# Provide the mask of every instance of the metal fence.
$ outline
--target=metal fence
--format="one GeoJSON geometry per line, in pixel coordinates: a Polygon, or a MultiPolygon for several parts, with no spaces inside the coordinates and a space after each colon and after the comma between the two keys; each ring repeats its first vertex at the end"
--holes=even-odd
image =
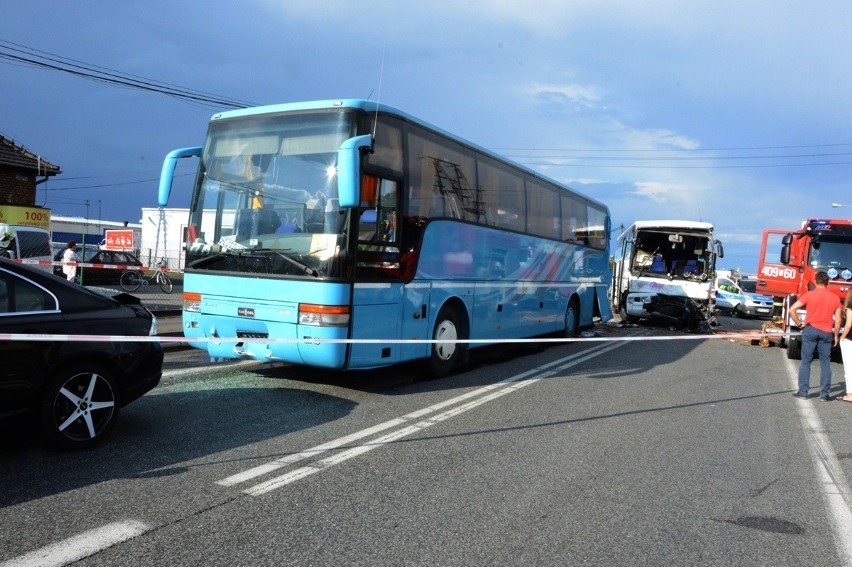
{"type": "MultiPolygon", "coordinates": [[[[128,293],[136,296],[153,312],[181,311],[182,305],[183,281],[183,271],[176,268],[179,264],[179,258],[161,257],[158,261],[149,263],[147,258],[139,258],[143,265],[141,273],[137,268],[129,270],[122,266],[86,263],[92,258],[88,253],[78,269],[77,281],[83,286],[105,294],[128,293]],[[162,270],[157,266],[162,262],[162,270]],[[166,278],[161,279],[159,272],[166,278]]],[[[61,269],[61,264],[54,262],[57,271],[61,269]]]]}

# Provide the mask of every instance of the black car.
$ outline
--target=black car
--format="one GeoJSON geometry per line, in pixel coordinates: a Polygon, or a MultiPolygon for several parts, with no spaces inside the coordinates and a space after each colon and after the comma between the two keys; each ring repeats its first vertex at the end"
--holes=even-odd
{"type": "MultiPolygon", "coordinates": [[[[62,340],[31,340],[25,336],[0,338],[0,419],[23,415],[34,416],[47,440],[63,448],[85,448],[99,442],[115,424],[120,409],[155,387],[160,382],[164,355],[160,343],[156,341],[62,340]]],[[[147,337],[156,335],[156,318],[134,296],[123,294],[107,297],[35,268],[0,258],[0,333],[16,335],[94,335],[147,337]]]]}
{"type": "Polygon", "coordinates": [[[137,270],[141,270],[142,264],[133,254],[121,251],[100,250],[86,261],[86,263],[107,265],[116,267],[84,267],[78,269],[78,275],[81,279],[82,285],[117,284],[120,282],[121,275],[128,269],[137,270]]]}
{"type": "MultiPolygon", "coordinates": [[[[100,250],[87,259],[83,263],[104,265],[110,267],[77,267],[77,280],[84,285],[108,285],[119,284],[121,276],[127,269],[141,271],[143,266],[140,260],[131,253],[122,251],[100,250]]],[[[62,266],[54,266],[54,274],[65,277],[62,266]]],[[[62,261],[64,250],[57,253],[54,258],[58,262],[62,261]]]]}

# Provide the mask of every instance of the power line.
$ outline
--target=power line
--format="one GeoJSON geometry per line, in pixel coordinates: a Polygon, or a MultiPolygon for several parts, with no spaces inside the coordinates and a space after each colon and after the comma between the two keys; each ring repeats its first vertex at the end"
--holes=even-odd
{"type": "Polygon", "coordinates": [[[731,169],[764,168],[806,167],[829,166],[852,165],[852,162],[796,163],[764,164],[724,165],[712,164],[714,165],[674,165],[670,166],[656,165],[616,164],[594,163],[557,163],[550,161],[543,162],[529,161],[522,162],[529,167],[536,165],[544,165],[556,167],[587,168],[598,168],[637,169],[663,169],[667,170],[680,169],[731,169]]]}
{"type": "Polygon", "coordinates": [[[819,151],[818,148],[840,148],[852,145],[846,143],[812,145],[691,149],[563,149],[531,148],[510,150],[502,155],[530,166],[543,166],[583,168],[664,169],[720,169],[823,166],[850,165],[845,161],[826,161],[798,163],[794,160],[820,160],[852,156],[852,152],[819,151]],[[726,152],[749,151],[747,155],[682,155],[699,151],[726,152]],[[787,150],[810,149],[815,151],[796,153],[792,152],[759,154],[753,152],[787,150]],[[765,163],[772,160],[785,160],[779,163],[765,163]],[[604,153],[607,155],[588,155],[591,153],[604,153]],[[680,155],[666,155],[674,152],[680,155]],[[684,165],[692,161],[694,165],[684,165]],[[616,155],[622,153],[631,155],[616,155]],[[704,163],[699,165],[694,162],[704,163]]]}
{"type": "MultiPolygon", "coordinates": [[[[155,183],[159,182],[159,178],[149,178],[140,180],[112,183],[71,187],[46,187],[45,189],[52,193],[58,191],[67,191],[87,189],[92,189],[116,187],[124,185],[134,185],[144,183],[155,183]]],[[[175,178],[184,177],[191,175],[195,175],[194,171],[193,173],[178,174],[174,175],[175,178]]],[[[85,177],[81,177],[73,179],[86,179],[85,177]]],[[[55,180],[58,181],[67,181],[68,179],[64,180],[55,180]]]]}
{"type": "Polygon", "coordinates": [[[751,151],[764,150],[794,149],[815,148],[824,148],[846,146],[852,146],[852,142],[847,143],[837,143],[802,145],[760,146],[730,147],[686,148],[667,148],[663,149],[643,148],[636,149],[626,148],[562,148],[558,149],[546,148],[492,148],[492,150],[498,152],[525,151],[534,152],[548,151],[571,152],[625,152],[629,153],[646,152],[675,152],[679,153],[688,152],[729,151],[742,151],[747,150],[751,151]]]}
{"type": "MultiPolygon", "coordinates": [[[[718,164],[698,165],[641,165],[642,162],[661,162],[755,160],[820,158],[852,155],[852,152],[827,152],[794,154],[726,156],[666,156],[665,153],[761,151],[801,149],[832,148],[852,146],[852,142],[828,144],[717,148],[620,149],[606,148],[494,148],[499,152],[507,152],[506,157],[524,162],[528,165],[538,165],[603,168],[664,169],[718,169],[849,165],[849,162],[843,162],[722,165],[718,164]],[[615,161],[611,163],[556,163],[552,160],[560,160],[615,161]],[[605,153],[610,155],[567,155],[573,153],[580,154],[605,153]],[[653,153],[660,155],[648,156],[634,156],[653,153]],[[614,155],[618,153],[635,155],[614,155]]],[[[221,96],[99,66],[0,39],[0,58],[14,63],[63,72],[91,80],[126,88],[132,88],[166,95],[193,104],[218,108],[226,107],[243,108],[257,105],[250,102],[221,96]]],[[[114,185],[91,185],[78,187],[52,188],[51,191],[100,188],[114,185]]],[[[114,184],[121,185],[150,182],[155,180],[146,180],[114,184]]],[[[59,181],[68,181],[86,178],[67,178],[59,181]]]]}
{"type": "Polygon", "coordinates": [[[98,82],[164,94],[190,103],[219,108],[223,107],[244,108],[255,105],[254,103],[225,97],[135,75],[130,74],[68,58],[0,39],[0,59],[45,69],[63,72],[98,82]]]}
{"type": "Polygon", "coordinates": [[[563,159],[610,160],[615,159],[628,162],[635,161],[695,161],[718,160],[756,160],[779,159],[793,159],[823,157],[850,156],[852,152],[839,152],[837,153],[790,154],[782,155],[771,155],[757,156],[753,155],[737,156],[679,156],[675,157],[669,156],[655,157],[624,157],[602,156],[577,156],[573,157],[569,156],[553,155],[527,155],[522,157],[537,159],[563,159]]]}

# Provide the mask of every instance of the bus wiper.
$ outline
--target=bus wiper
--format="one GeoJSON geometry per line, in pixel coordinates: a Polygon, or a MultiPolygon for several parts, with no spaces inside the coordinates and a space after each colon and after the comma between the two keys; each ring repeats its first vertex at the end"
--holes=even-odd
{"type": "Polygon", "coordinates": [[[213,261],[218,260],[226,256],[226,253],[218,253],[210,256],[206,256],[195,260],[188,264],[187,267],[194,268],[201,267],[205,264],[213,261]]]}
{"type": "Polygon", "coordinates": [[[206,180],[214,181],[220,185],[220,187],[226,190],[246,192],[247,191],[251,191],[252,187],[252,182],[248,181],[234,181],[216,177],[205,172],[206,180]]]}
{"type": "Polygon", "coordinates": [[[314,277],[319,277],[319,272],[314,268],[299,260],[275,250],[269,249],[261,249],[259,250],[255,249],[254,251],[272,252],[282,259],[300,269],[305,273],[314,277]]]}

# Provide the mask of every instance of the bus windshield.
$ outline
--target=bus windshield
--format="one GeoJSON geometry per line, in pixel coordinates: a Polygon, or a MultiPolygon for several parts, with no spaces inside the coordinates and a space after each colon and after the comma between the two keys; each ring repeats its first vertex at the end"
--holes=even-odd
{"type": "Polygon", "coordinates": [[[347,215],[338,208],[336,168],[337,151],[341,143],[353,134],[352,115],[342,112],[323,112],[225,120],[211,123],[200,164],[198,182],[191,207],[188,237],[190,249],[187,258],[187,268],[194,269],[311,277],[341,276],[344,268],[338,256],[346,250],[347,215]]]}

